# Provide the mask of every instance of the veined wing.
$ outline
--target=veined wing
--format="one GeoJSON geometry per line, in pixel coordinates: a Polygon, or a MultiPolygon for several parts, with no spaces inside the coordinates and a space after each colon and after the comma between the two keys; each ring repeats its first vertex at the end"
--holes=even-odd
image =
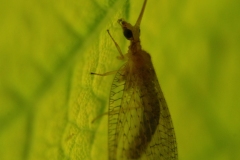
{"type": "Polygon", "coordinates": [[[135,90],[136,87],[133,87],[136,85],[134,79],[131,77],[135,77],[133,75],[129,77],[126,71],[129,65],[125,64],[119,70],[115,76],[113,82],[111,89],[110,96],[109,114],[108,125],[108,138],[109,146],[108,144],[109,150],[109,160],[127,159],[126,153],[129,149],[129,144],[138,132],[139,124],[142,114],[142,110],[141,105],[136,105],[136,103],[139,103],[139,100],[134,101],[138,97],[135,90]]]}
{"type": "Polygon", "coordinates": [[[178,158],[177,146],[175,134],[170,113],[165,99],[159,83],[154,70],[152,70],[152,85],[152,92],[155,92],[156,96],[156,97],[152,98],[153,102],[151,105],[153,106],[155,105],[159,105],[160,109],[160,116],[158,125],[149,145],[146,151],[145,157],[146,155],[146,159],[155,160],[155,159],[162,160],[177,160],[178,158]]]}
{"type": "Polygon", "coordinates": [[[123,160],[132,159],[148,159],[153,160],[157,159],[164,160],[173,160],[177,159],[177,151],[175,134],[166,102],[163,95],[154,70],[151,63],[149,67],[142,67],[134,72],[129,72],[128,63],[120,68],[115,77],[111,88],[109,112],[109,159],[112,160],[119,159],[123,160]]]}

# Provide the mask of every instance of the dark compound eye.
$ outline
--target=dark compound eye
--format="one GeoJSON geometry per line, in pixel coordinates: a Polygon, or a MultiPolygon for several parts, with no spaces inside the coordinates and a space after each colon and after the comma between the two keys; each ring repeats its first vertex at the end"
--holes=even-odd
{"type": "Polygon", "coordinates": [[[132,38],[133,36],[132,31],[128,29],[124,29],[124,36],[128,39],[132,38]]]}

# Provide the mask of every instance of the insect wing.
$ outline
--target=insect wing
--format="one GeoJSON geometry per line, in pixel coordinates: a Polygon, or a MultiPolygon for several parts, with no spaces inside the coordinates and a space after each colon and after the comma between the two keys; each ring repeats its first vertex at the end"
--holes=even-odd
{"type": "Polygon", "coordinates": [[[151,159],[152,160],[156,159],[163,160],[176,160],[178,159],[177,146],[175,134],[170,114],[167,104],[160,86],[155,73],[154,74],[153,83],[156,88],[157,93],[157,97],[159,101],[160,109],[160,116],[159,123],[150,143],[146,151],[146,155],[147,159],[151,159]]]}
{"type": "Polygon", "coordinates": [[[109,116],[109,160],[122,159],[120,160],[135,159],[148,159],[152,160],[156,159],[169,160],[177,160],[177,151],[176,140],[170,114],[165,100],[159,84],[154,70],[152,64],[148,67],[142,68],[131,74],[127,63],[120,68],[115,77],[111,89],[110,97],[109,116]]]}
{"type": "Polygon", "coordinates": [[[111,88],[110,94],[109,105],[108,127],[108,142],[109,160],[116,160],[117,158],[117,151],[118,153],[120,152],[116,150],[119,148],[118,144],[120,141],[121,137],[124,133],[123,129],[124,127],[124,110],[122,109],[122,105],[124,90],[126,82],[123,68],[125,68],[125,65],[123,65],[116,74],[113,81],[111,88]]]}

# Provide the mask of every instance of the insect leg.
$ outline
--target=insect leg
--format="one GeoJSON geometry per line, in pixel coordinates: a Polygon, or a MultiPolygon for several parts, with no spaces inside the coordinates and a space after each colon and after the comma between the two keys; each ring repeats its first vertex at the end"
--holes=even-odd
{"type": "Polygon", "coordinates": [[[104,73],[103,74],[91,72],[92,75],[105,76],[111,75],[117,73],[119,71],[117,70],[113,71],[112,71],[104,73]]]}
{"type": "MultiPolygon", "coordinates": [[[[103,74],[91,72],[91,75],[104,76],[106,76],[114,74],[118,72],[118,70],[114,70],[116,71],[112,71],[104,73],[103,74]]],[[[102,114],[93,119],[92,122],[93,123],[97,120],[101,118],[102,116],[110,114],[108,113],[110,112],[106,112],[102,114]]]]}
{"type": "Polygon", "coordinates": [[[110,33],[108,29],[107,31],[109,35],[113,41],[120,55],[120,57],[118,57],[118,59],[123,60],[125,59],[123,54],[119,46],[114,39],[110,33]]]}

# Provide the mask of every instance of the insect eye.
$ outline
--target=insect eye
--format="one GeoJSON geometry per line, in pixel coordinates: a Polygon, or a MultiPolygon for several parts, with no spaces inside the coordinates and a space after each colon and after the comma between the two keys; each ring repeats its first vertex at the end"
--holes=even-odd
{"type": "Polygon", "coordinates": [[[125,37],[128,39],[132,38],[133,36],[132,31],[129,29],[124,29],[124,33],[123,31],[125,37]]]}

